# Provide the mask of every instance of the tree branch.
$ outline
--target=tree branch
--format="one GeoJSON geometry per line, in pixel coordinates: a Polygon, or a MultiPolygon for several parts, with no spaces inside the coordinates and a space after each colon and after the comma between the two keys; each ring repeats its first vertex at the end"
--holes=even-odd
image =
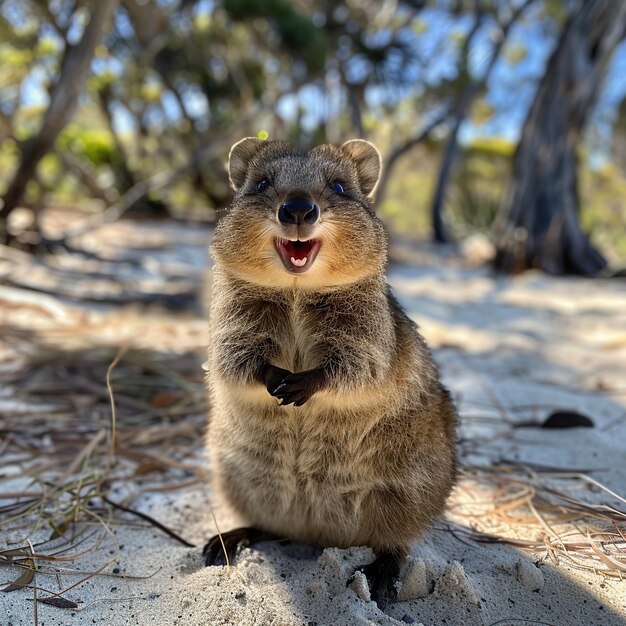
{"type": "Polygon", "coordinates": [[[75,46],[66,47],[59,79],[52,89],[50,104],[46,112],[38,135],[21,145],[22,151],[19,167],[5,194],[0,212],[0,228],[4,227],[5,232],[0,234],[0,240],[9,241],[10,237],[6,227],[6,221],[10,213],[22,200],[28,181],[32,179],[41,158],[51,149],[57,136],[71,118],[76,108],[79,95],[89,72],[95,48],[101,39],[103,29],[113,13],[118,0],[100,0],[91,2],[93,7],[90,20],[85,29],[80,42],[75,46]]]}
{"type": "Polygon", "coordinates": [[[417,145],[425,141],[430,135],[432,131],[447,119],[450,113],[450,105],[448,104],[443,106],[441,110],[433,115],[429,121],[416,133],[404,142],[393,149],[385,158],[381,177],[376,192],[377,200],[377,204],[380,204],[384,198],[391,174],[398,160],[417,145]]]}

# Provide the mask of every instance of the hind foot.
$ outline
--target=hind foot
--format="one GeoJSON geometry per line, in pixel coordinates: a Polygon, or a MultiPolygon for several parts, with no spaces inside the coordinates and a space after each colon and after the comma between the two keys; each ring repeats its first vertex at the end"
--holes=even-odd
{"type": "MultiPolygon", "coordinates": [[[[358,568],[366,577],[369,585],[371,599],[377,603],[378,607],[382,610],[390,602],[395,600],[398,592],[400,568],[403,558],[391,552],[385,551],[380,553],[372,563],[358,568]]],[[[348,581],[348,586],[354,579],[354,574],[348,581]]]]}
{"type": "Polygon", "coordinates": [[[276,534],[253,527],[244,527],[231,530],[227,532],[213,536],[205,545],[202,552],[205,562],[205,566],[221,566],[233,563],[237,555],[241,548],[263,541],[281,539],[276,534]]]}

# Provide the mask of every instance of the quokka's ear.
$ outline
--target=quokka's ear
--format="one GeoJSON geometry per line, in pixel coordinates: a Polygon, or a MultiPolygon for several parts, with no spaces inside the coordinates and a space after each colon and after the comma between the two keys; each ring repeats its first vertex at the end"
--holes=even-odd
{"type": "Polygon", "coordinates": [[[245,182],[249,164],[251,160],[262,146],[264,141],[254,137],[246,137],[233,145],[230,151],[228,167],[229,177],[233,188],[236,192],[245,182]]]}
{"type": "Polygon", "coordinates": [[[382,166],[380,153],[372,143],[359,139],[348,141],[341,145],[341,150],[355,163],[360,185],[363,193],[370,198],[373,194],[380,176],[382,166]]]}

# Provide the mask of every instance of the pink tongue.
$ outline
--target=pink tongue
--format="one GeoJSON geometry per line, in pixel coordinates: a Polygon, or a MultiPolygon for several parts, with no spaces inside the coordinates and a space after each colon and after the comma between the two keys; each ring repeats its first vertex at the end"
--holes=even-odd
{"type": "Polygon", "coordinates": [[[309,242],[305,242],[297,244],[291,242],[287,242],[284,247],[289,257],[292,257],[297,260],[301,260],[308,256],[312,247],[312,246],[309,242]]]}

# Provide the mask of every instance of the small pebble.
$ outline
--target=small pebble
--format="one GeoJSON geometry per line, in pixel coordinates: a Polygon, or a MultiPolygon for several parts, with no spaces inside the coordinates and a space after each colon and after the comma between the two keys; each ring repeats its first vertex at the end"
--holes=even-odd
{"type": "Polygon", "coordinates": [[[353,576],[353,578],[349,585],[349,586],[356,594],[359,598],[366,602],[371,602],[371,596],[368,582],[366,576],[360,571],[356,571],[353,576]]]}
{"type": "Polygon", "coordinates": [[[478,605],[480,601],[462,565],[457,560],[447,565],[442,575],[436,582],[436,590],[441,596],[449,598],[462,598],[474,605],[478,605]]]}
{"type": "Polygon", "coordinates": [[[401,586],[398,595],[398,600],[403,601],[407,601],[428,596],[433,588],[434,579],[433,575],[425,561],[408,555],[405,566],[401,575],[401,586]]]}
{"type": "Polygon", "coordinates": [[[545,583],[545,580],[542,571],[532,562],[525,558],[519,560],[517,564],[517,580],[532,591],[538,591],[542,589],[545,583]]]}

